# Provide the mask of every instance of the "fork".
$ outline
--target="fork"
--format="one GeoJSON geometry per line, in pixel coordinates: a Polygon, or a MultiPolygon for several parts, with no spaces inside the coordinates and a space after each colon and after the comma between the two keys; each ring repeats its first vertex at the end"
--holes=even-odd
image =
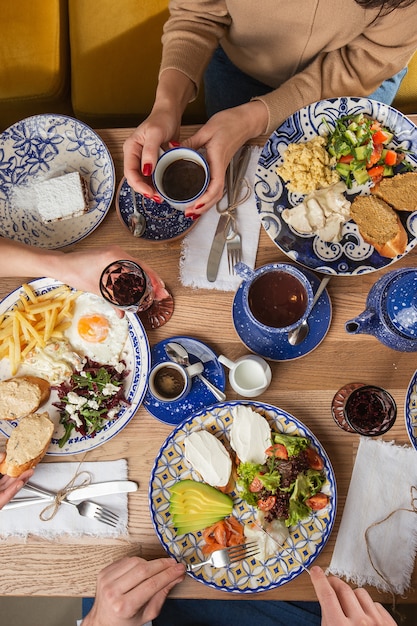
{"type": "Polygon", "coordinates": [[[234,265],[241,261],[242,249],[242,244],[241,237],[236,228],[236,212],[237,204],[244,201],[250,192],[249,185],[244,177],[251,155],[250,147],[244,146],[238,160],[236,171],[231,173],[227,179],[227,191],[229,202],[233,208],[230,212],[231,218],[230,227],[226,238],[227,244],[227,252],[229,273],[234,275],[234,265]],[[247,187],[247,194],[245,198],[239,198],[243,181],[247,187]]]}
{"type": "MultiPolygon", "coordinates": [[[[77,504],[64,499],[59,502],[75,507],[80,515],[97,520],[110,526],[115,527],[117,526],[118,519],[118,515],[106,508],[93,502],[86,500],[77,504]]],[[[38,487],[30,483],[25,483],[25,489],[41,496],[46,501],[53,502],[57,494],[38,487]]]]}
{"type": "Polygon", "coordinates": [[[187,572],[193,571],[207,564],[209,564],[216,568],[220,568],[244,559],[254,556],[259,553],[259,548],[257,542],[248,542],[248,543],[230,547],[214,551],[207,560],[200,562],[187,564],[187,572]]]}
{"type": "Polygon", "coordinates": [[[235,264],[241,261],[242,250],[241,239],[240,234],[232,229],[226,239],[227,243],[227,254],[228,262],[229,274],[234,274],[234,268],[235,264]]]}

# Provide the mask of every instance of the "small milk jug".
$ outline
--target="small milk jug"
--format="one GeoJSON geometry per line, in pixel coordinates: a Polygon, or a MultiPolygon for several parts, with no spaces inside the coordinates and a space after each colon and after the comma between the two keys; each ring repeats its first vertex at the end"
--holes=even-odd
{"type": "Polygon", "coordinates": [[[372,287],[367,297],[366,310],[355,318],[345,322],[345,328],[348,333],[353,334],[363,333],[373,335],[382,343],[388,347],[398,351],[409,352],[417,351],[417,270],[413,268],[405,268],[389,272],[379,279],[372,287]]]}

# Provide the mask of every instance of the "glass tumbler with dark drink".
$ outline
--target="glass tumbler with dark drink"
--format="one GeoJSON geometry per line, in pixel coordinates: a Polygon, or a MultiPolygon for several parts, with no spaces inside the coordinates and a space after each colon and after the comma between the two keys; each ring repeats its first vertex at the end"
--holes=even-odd
{"type": "Polygon", "coordinates": [[[131,260],[118,260],[107,266],[103,271],[100,278],[100,291],[104,299],[114,306],[137,314],[146,329],[152,329],[160,327],[168,321],[172,315],[174,306],[172,296],[159,300],[155,300],[151,280],[141,266],[131,260]]]}

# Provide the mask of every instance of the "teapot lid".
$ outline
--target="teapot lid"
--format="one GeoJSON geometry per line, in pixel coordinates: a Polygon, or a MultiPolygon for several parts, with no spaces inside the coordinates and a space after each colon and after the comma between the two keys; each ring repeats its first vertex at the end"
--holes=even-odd
{"type": "Polygon", "coordinates": [[[388,285],[386,289],[385,300],[385,308],[390,324],[400,333],[409,338],[417,340],[417,271],[412,270],[399,273],[388,285]]]}

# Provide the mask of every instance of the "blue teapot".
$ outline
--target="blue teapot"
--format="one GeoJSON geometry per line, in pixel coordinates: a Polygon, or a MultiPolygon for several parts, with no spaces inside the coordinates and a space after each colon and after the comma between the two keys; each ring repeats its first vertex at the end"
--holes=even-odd
{"type": "Polygon", "coordinates": [[[389,272],[379,279],[372,287],[367,297],[366,310],[355,318],[345,322],[345,330],[351,334],[369,334],[374,336],[382,343],[388,347],[398,351],[409,352],[417,351],[417,270],[413,268],[405,268],[389,272]]]}

